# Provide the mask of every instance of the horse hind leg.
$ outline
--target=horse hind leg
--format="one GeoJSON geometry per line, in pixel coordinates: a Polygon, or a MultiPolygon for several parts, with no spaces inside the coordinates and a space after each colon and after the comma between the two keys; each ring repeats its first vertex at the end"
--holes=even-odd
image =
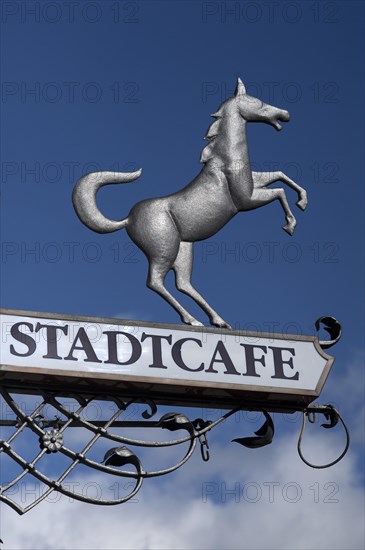
{"type": "Polygon", "coordinates": [[[183,322],[191,325],[200,326],[202,325],[177,301],[165,287],[165,279],[168,272],[172,267],[178,254],[181,239],[178,230],[174,221],[169,213],[165,208],[164,199],[155,199],[157,200],[143,201],[134,206],[129,217],[130,221],[127,228],[128,234],[135,244],[143,251],[147,258],[149,263],[149,269],[147,281],[147,287],[156,292],[170,304],[179,314],[183,322]]]}
{"type": "Polygon", "coordinates": [[[210,319],[212,325],[222,328],[231,328],[231,326],[220,317],[217,313],[191,284],[191,278],[193,263],[193,243],[185,242],[181,242],[180,245],[178,254],[172,268],[175,272],[177,289],[186,294],[194,300],[207,314],[210,319]]]}
{"type": "Polygon", "coordinates": [[[149,270],[147,281],[147,287],[159,294],[163,298],[177,311],[184,323],[196,326],[203,326],[203,324],[198,321],[191,315],[188,312],[171,294],[166,288],[164,284],[166,275],[171,268],[175,258],[173,257],[172,261],[161,258],[150,259],[149,270]]]}
{"type": "Polygon", "coordinates": [[[288,234],[292,236],[294,232],[297,223],[294,215],[293,214],[287,201],[284,189],[280,188],[276,189],[254,188],[251,198],[254,208],[258,208],[275,200],[279,200],[285,213],[287,224],[283,228],[288,234]]]}

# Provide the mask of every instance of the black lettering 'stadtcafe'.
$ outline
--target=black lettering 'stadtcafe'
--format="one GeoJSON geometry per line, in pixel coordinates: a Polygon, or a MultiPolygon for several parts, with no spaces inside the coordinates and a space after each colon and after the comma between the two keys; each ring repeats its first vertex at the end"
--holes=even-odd
{"type": "Polygon", "coordinates": [[[204,371],[208,373],[221,373],[229,375],[237,375],[256,378],[260,377],[260,370],[268,368],[266,358],[270,353],[273,360],[273,370],[272,379],[292,380],[299,381],[299,374],[294,365],[295,349],[287,347],[254,345],[239,343],[242,348],[242,364],[236,365],[223,341],[219,341],[205,363],[198,360],[193,364],[187,364],[187,359],[184,355],[184,347],[192,343],[198,348],[204,348],[204,342],[196,337],[184,337],[173,342],[172,334],[166,336],[155,334],[147,334],[143,332],[140,339],[128,332],[111,330],[102,332],[106,337],[106,351],[107,358],[104,362],[99,358],[84,328],[79,328],[65,357],[59,355],[58,342],[69,334],[69,325],[49,325],[38,323],[34,326],[29,322],[22,321],[11,325],[10,333],[17,345],[11,342],[9,350],[12,355],[20,357],[30,357],[37,351],[37,342],[30,334],[41,332],[47,343],[47,352],[42,358],[64,361],[79,361],[120,365],[137,365],[146,346],[152,355],[152,361],[148,368],[168,369],[166,358],[170,356],[179,369],[192,373],[204,371]],[[75,350],[84,353],[83,359],[74,355],[75,350]],[[121,356],[125,357],[126,350],[130,355],[122,361],[121,356]],[[291,355],[288,359],[283,358],[283,353],[291,355]],[[28,329],[29,333],[23,332],[24,327],[28,329]],[[118,342],[118,335],[123,336],[118,342]]]}

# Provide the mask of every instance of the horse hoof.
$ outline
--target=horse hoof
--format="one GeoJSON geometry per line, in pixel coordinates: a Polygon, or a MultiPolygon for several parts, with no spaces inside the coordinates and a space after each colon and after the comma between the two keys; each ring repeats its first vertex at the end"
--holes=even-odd
{"type": "Polygon", "coordinates": [[[300,208],[300,209],[304,211],[307,205],[307,199],[302,199],[300,200],[295,204],[300,208]]]}
{"type": "Polygon", "coordinates": [[[295,228],[295,226],[288,224],[286,225],[281,228],[291,236],[293,235],[295,228]]]}
{"type": "Polygon", "coordinates": [[[221,328],[231,330],[233,329],[231,325],[225,322],[224,324],[219,327],[221,328]]]}
{"type": "Polygon", "coordinates": [[[215,327],[222,328],[232,330],[232,326],[226,322],[222,319],[218,319],[220,320],[216,320],[212,321],[212,325],[217,326],[215,327]]]}
{"type": "Polygon", "coordinates": [[[190,326],[203,327],[204,325],[204,324],[194,319],[192,319],[188,321],[183,321],[187,324],[192,325],[190,326]]]}

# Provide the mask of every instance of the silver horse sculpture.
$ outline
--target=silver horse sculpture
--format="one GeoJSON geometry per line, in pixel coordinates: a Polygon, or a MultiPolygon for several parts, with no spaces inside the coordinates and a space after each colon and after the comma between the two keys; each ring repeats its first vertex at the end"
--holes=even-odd
{"type": "Polygon", "coordinates": [[[239,78],[234,96],[223,102],[217,111],[211,116],[216,119],[210,126],[205,137],[209,142],[202,152],[200,160],[204,167],[192,182],[178,192],[164,197],[144,200],[133,206],[128,216],[119,222],[104,217],[96,205],[96,193],[103,185],[130,182],[141,176],[141,170],[129,173],[102,171],[83,175],[75,186],[73,193],[73,205],[81,221],[89,228],[98,233],[109,233],[125,228],[130,238],[147,256],[149,263],[147,286],[163,297],[179,314],[183,322],[195,326],[202,326],[172,295],[165,287],[165,277],[171,268],[176,273],[176,288],[191,297],[208,315],[212,324],[218,327],[231,328],[217,313],[191,284],[193,261],[193,242],[210,238],[240,211],[252,210],[279,199],[285,214],[286,224],[283,228],[289,235],[293,234],[296,224],[295,218],[290,208],[283,188],[268,189],[267,185],[280,180],[298,192],[297,206],[304,210],[307,204],[306,191],[281,172],[255,172],[251,170],[246,134],[246,122],[263,122],[271,125],[278,130],[282,128],[278,120],[288,122],[290,117],[288,111],[277,108],[248,95],[242,82],[239,78]]]}

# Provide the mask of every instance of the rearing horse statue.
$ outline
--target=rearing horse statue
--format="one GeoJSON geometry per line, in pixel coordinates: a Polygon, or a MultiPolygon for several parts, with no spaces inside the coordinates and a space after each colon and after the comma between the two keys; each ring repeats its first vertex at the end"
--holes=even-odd
{"type": "Polygon", "coordinates": [[[304,210],[307,204],[306,191],[281,172],[255,172],[251,171],[246,135],[246,122],[264,122],[281,131],[280,121],[288,122],[290,117],[288,111],[277,108],[248,95],[242,82],[239,78],[234,96],[223,102],[217,111],[212,116],[216,119],[210,126],[205,137],[209,142],[202,152],[200,162],[205,165],[194,180],[178,192],[164,197],[144,200],[133,206],[128,216],[120,221],[108,220],[99,210],[96,203],[96,193],[103,185],[130,182],[141,176],[141,170],[130,173],[104,171],[92,173],[82,176],[75,186],[73,193],[73,205],[81,221],[89,228],[99,233],[109,233],[125,228],[130,238],[147,256],[149,264],[147,286],[162,296],[179,314],[183,322],[196,326],[202,326],[172,295],[165,287],[165,276],[171,268],[176,274],[176,288],[191,297],[208,315],[211,323],[217,327],[232,328],[217,313],[191,284],[193,261],[193,242],[210,238],[240,211],[248,211],[265,205],[275,200],[279,200],[285,213],[286,223],[283,228],[290,236],[294,232],[296,221],[287,201],[284,188],[267,189],[268,185],[279,180],[296,190],[299,197],[297,206],[304,210]]]}

